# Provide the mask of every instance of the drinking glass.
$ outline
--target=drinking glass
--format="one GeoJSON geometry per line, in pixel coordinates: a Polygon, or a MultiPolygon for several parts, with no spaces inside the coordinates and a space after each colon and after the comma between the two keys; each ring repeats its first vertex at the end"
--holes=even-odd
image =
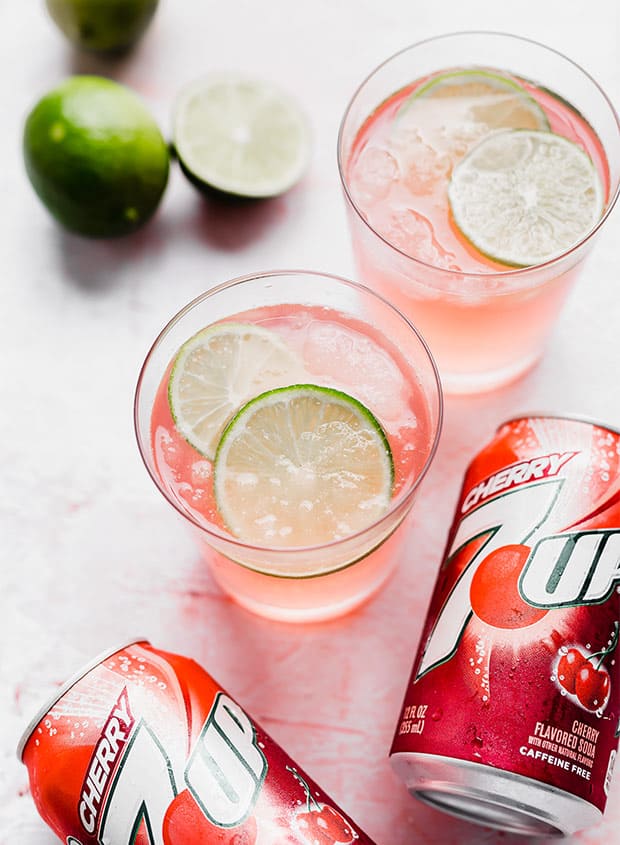
{"type": "MultiPolygon", "coordinates": [[[[236,279],[206,291],[172,318],[154,342],[143,365],[136,389],[134,412],[136,436],[143,461],[157,488],[192,530],[217,583],[242,606],[264,616],[286,621],[316,621],[341,615],[365,601],[385,583],[405,546],[404,522],[436,450],[441,427],[443,402],[439,377],[427,345],[409,320],[378,294],[357,283],[329,275],[306,271],[273,271],[236,279]],[[308,382],[344,391],[366,406],[380,423],[391,447],[394,469],[394,484],[387,511],[361,530],[312,545],[257,545],[232,534],[214,510],[194,503],[214,499],[212,463],[196,452],[182,466],[169,466],[163,456],[168,450],[176,461],[190,446],[174,431],[165,384],[178,349],[201,329],[222,322],[254,323],[278,332],[300,352],[308,382]]],[[[407,563],[415,567],[415,555],[408,549],[407,563]]]]}
{"type": "MultiPolygon", "coordinates": [[[[436,359],[445,393],[467,393],[493,389],[520,376],[539,359],[570,288],[581,271],[585,259],[618,198],[620,171],[620,128],[616,112],[602,89],[582,68],[558,52],[528,39],[499,33],[463,32],[432,38],[409,47],[385,61],[362,82],[345,111],[338,138],[338,163],[345,198],[355,261],[360,280],[395,304],[423,333],[436,359]],[[383,234],[369,222],[369,211],[352,181],[352,162],[361,149],[360,130],[364,132],[365,145],[373,146],[372,123],[384,112],[394,94],[446,69],[492,69],[500,69],[527,84],[534,97],[553,99],[557,107],[569,112],[569,103],[591,133],[591,143],[600,153],[599,169],[606,198],[601,218],[582,238],[559,256],[533,266],[509,268],[491,262],[479,272],[469,272],[431,258],[416,256],[414,248],[393,235],[383,234]]],[[[454,226],[447,215],[441,226],[454,226]]],[[[390,192],[387,202],[397,204],[390,192]]]]}

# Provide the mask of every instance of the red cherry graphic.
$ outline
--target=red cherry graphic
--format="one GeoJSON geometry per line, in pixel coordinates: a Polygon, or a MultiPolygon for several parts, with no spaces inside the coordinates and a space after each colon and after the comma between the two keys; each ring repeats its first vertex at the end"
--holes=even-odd
{"type": "Polygon", "coordinates": [[[575,694],[575,688],[577,672],[587,661],[583,654],[576,648],[571,648],[559,659],[557,670],[557,675],[559,683],[571,694],[575,694]]]}
{"type": "Polygon", "coordinates": [[[333,842],[342,843],[349,843],[353,842],[355,838],[351,827],[344,817],[335,809],[328,805],[323,805],[323,808],[319,814],[318,826],[322,828],[325,827],[333,842]]]}
{"type": "Polygon", "coordinates": [[[474,575],[470,588],[471,607],[478,618],[483,622],[495,628],[508,629],[520,629],[533,624],[543,618],[547,613],[547,609],[534,607],[527,603],[519,593],[518,582],[531,549],[524,544],[514,544],[501,547],[488,554],[479,565],[474,575]]]}
{"type": "Polygon", "coordinates": [[[304,838],[312,845],[349,845],[356,840],[351,826],[339,812],[329,805],[317,804],[317,809],[297,814],[297,825],[304,838]]]}
{"type": "Polygon", "coordinates": [[[287,766],[287,769],[304,789],[307,809],[296,814],[296,826],[303,839],[310,845],[350,845],[358,838],[352,827],[339,811],[329,805],[319,803],[312,794],[310,786],[299,772],[295,769],[287,766]]]}
{"type": "Polygon", "coordinates": [[[178,794],[169,807],[164,818],[162,832],[165,845],[214,845],[255,845],[257,834],[257,826],[254,817],[250,816],[241,824],[232,828],[221,828],[210,822],[198,805],[190,792],[186,789],[178,794]]]}
{"type": "Polygon", "coordinates": [[[587,709],[591,711],[596,711],[603,708],[606,704],[609,694],[611,684],[609,675],[605,667],[597,669],[590,662],[586,661],[578,670],[576,674],[575,685],[575,692],[581,704],[587,709]]]}

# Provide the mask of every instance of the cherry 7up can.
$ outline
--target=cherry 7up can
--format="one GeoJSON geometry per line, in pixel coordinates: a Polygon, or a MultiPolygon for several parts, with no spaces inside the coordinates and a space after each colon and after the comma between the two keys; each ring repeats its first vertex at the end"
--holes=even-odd
{"type": "Polygon", "coordinates": [[[414,795],[435,807],[479,823],[519,833],[550,835],[568,834],[597,822],[604,810],[618,745],[620,700],[618,661],[620,554],[620,435],[614,430],[584,420],[536,415],[507,422],[468,467],[391,752],[393,767],[414,795]]]}
{"type": "Polygon", "coordinates": [[[41,816],[66,845],[337,845],[374,845],[216,682],[192,660],[158,650],[141,640],[103,655],[68,682],[31,723],[17,749],[29,771],[32,794],[41,816]]]}

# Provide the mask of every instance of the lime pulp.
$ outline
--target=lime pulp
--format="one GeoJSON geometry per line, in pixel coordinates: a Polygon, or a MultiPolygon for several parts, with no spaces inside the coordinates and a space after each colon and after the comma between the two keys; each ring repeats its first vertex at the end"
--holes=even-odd
{"type": "Polygon", "coordinates": [[[212,74],[187,86],[177,98],[173,121],[174,145],[184,172],[199,187],[247,198],[261,198],[279,195],[293,186],[301,177],[308,166],[310,149],[310,134],[306,118],[295,100],[272,84],[234,74],[212,74]]]}
{"type": "Polygon", "coordinates": [[[298,384],[265,392],[251,400],[234,416],[223,432],[216,454],[214,466],[215,494],[218,508],[229,530],[244,541],[270,546],[300,546],[332,541],[362,530],[385,514],[389,506],[394,481],[394,467],[391,449],[384,431],[372,412],[356,399],[343,391],[311,384],[298,384]]]}

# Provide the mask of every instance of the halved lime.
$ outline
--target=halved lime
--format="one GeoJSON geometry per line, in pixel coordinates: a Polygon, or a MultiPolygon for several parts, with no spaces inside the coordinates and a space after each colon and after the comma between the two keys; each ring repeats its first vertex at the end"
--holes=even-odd
{"type": "Polygon", "coordinates": [[[384,431],[375,417],[362,403],[342,391],[310,384],[300,384],[262,393],[242,408],[224,430],[216,455],[214,469],[216,502],[224,520],[231,531],[243,541],[272,546],[313,545],[343,537],[366,527],[384,514],[389,506],[394,474],[392,453],[384,431]]]}
{"type": "Polygon", "coordinates": [[[222,430],[236,411],[251,398],[264,391],[299,381],[306,374],[303,365],[295,353],[274,333],[257,325],[227,322],[210,326],[196,334],[181,347],[173,363],[168,386],[168,398],[172,416],[178,430],[192,446],[209,459],[213,459],[222,430]]]}
{"type": "Polygon", "coordinates": [[[489,70],[477,68],[465,68],[443,72],[431,78],[412,93],[400,107],[394,126],[395,140],[400,134],[408,144],[413,133],[414,139],[427,145],[438,154],[447,153],[456,161],[489,132],[501,129],[530,129],[543,131],[549,129],[549,122],[543,109],[521,84],[512,77],[489,70]]]}
{"type": "Polygon", "coordinates": [[[174,143],[181,165],[192,181],[201,186],[244,197],[261,198],[278,195],[289,189],[301,178],[309,162],[310,134],[306,118],[294,99],[272,84],[233,74],[213,74],[185,87],[177,101],[173,121],[174,143]]]}
{"type": "Polygon", "coordinates": [[[505,130],[491,135],[482,141],[454,168],[448,190],[448,196],[455,223],[464,236],[483,254],[501,263],[520,267],[541,263],[560,255],[583,238],[599,220],[604,208],[604,193],[600,178],[590,157],[576,144],[554,133],[523,130],[505,130]]]}

